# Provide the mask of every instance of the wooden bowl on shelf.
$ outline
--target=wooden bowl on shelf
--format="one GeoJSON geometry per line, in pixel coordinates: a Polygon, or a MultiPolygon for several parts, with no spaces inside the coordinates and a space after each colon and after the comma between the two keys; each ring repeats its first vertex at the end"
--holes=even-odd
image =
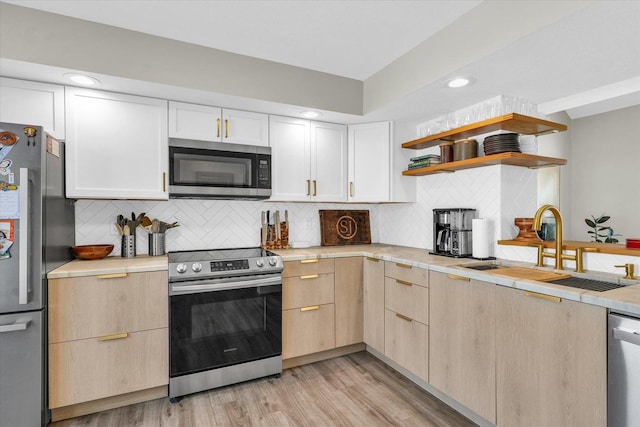
{"type": "Polygon", "coordinates": [[[95,260],[104,258],[112,252],[114,245],[112,244],[99,244],[95,245],[83,245],[75,246],[71,247],[72,252],[76,258],[84,260],[95,260]]]}

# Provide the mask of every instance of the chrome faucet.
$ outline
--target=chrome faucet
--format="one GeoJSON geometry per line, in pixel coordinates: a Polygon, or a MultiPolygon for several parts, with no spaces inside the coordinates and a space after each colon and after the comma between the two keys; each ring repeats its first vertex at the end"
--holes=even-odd
{"type": "Polygon", "coordinates": [[[573,257],[564,257],[562,251],[563,244],[562,235],[562,219],[559,210],[553,206],[548,204],[540,207],[535,214],[534,219],[533,230],[539,231],[541,228],[542,216],[545,211],[549,210],[553,215],[556,223],[555,232],[555,254],[547,252],[545,252],[542,243],[538,247],[538,261],[537,266],[543,266],[543,258],[546,257],[555,258],[555,269],[562,270],[563,268],[563,258],[568,259],[573,259],[573,257]]]}

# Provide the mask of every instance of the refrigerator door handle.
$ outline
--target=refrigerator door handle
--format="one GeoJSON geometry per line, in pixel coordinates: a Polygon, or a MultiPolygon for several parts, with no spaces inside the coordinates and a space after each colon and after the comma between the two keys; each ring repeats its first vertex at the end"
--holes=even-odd
{"type": "Polygon", "coordinates": [[[19,232],[19,304],[22,305],[28,304],[28,266],[29,244],[29,168],[20,168],[19,172],[20,182],[20,194],[19,196],[20,208],[19,221],[20,219],[19,232]]]}
{"type": "Polygon", "coordinates": [[[18,331],[25,330],[29,327],[30,321],[25,321],[27,322],[19,322],[21,323],[16,322],[12,324],[6,325],[0,325],[0,333],[18,331]]]}

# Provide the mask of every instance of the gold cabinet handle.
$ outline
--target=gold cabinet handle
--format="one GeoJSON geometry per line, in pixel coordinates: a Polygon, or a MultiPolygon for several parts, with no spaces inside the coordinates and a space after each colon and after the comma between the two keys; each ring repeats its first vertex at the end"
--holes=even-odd
{"type": "Polygon", "coordinates": [[[320,309],[320,306],[318,305],[314,306],[310,306],[301,308],[300,309],[301,312],[314,311],[320,309]]]}
{"type": "Polygon", "coordinates": [[[561,302],[561,298],[553,296],[535,292],[528,291],[524,291],[524,294],[527,296],[533,297],[546,300],[549,301],[558,303],[561,302]]]}
{"type": "Polygon", "coordinates": [[[166,172],[163,172],[162,177],[162,182],[163,192],[166,192],[166,172]]]}
{"type": "Polygon", "coordinates": [[[229,122],[229,120],[227,119],[225,119],[225,138],[228,138],[229,122]]]}
{"type": "Polygon", "coordinates": [[[353,197],[353,183],[351,180],[349,183],[349,191],[350,197],[353,197]]]}
{"type": "Polygon", "coordinates": [[[453,274],[447,274],[447,277],[450,279],[469,282],[470,280],[470,278],[453,274]]]}
{"type": "Polygon", "coordinates": [[[99,279],[108,279],[121,278],[125,278],[129,275],[126,273],[113,273],[115,274],[97,275],[96,278],[99,279]]]}
{"type": "Polygon", "coordinates": [[[411,269],[413,267],[410,265],[400,263],[396,263],[396,267],[397,266],[401,268],[411,269]]]}
{"type": "Polygon", "coordinates": [[[307,184],[307,191],[306,195],[309,196],[311,192],[310,189],[310,180],[306,180],[307,184]]]}
{"type": "Polygon", "coordinates": [[[401,285],[408,286],[412,286],[412,283],[401,280],[397,280],[396,278],[396,283],[401,285]]]}
{"type": "Polygon", "coordinates": [[[400,319],[410,322],[413,320],[411,318],[398,313],[396,313],[396,317],[400,318],[400,319]]]}
{"type": "Polygon", "coordinates": [[[130,335],[127,333],[117,333],[119,334],[115,334],[103,336],[97,338],[98,341],[107,341],[121,339],[127,338],[130,335]]]}
{"type": "Polygon", "coordinates": [[[216,137],[220,138],[220,118],[217,119],[216,130],[216,137]]]}
{"type": "Polygon", "coordinates": [[[316,196],[317,194],[317,181],[315,180],[313,180],[314,191],[313,192],[313,196],[316,196]]]}
{"type": "Polygon", "coordinates": [[[317,263],[320,261],[317,259],[306,259],[299,262],[302,264],[306,264],[317,263]]]}
{"type": "Polygon", "coordinates": [[[374,262],[379,262],[380,260],[376,258],[370,257],[366,257],[367,260],[374,262]]]}
{"type": "Polygon", "coordinates": [[[302,280],[315,279],[319,277],[319,275],[317,274],[311,274],[313,275],[308,275],[300,276],[301,281],[302,280]]]}

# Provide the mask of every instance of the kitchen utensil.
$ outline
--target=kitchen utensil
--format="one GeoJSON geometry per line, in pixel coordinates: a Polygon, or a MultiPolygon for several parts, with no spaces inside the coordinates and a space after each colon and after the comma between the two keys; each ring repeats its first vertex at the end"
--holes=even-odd
{"type": "Polygon", "coordinates": [[[111,253],[114,247],[114,244],[98,244],[96,245],[84,245],[72,246],[71,249],[75,257],[79,259],[86,260],[92,260],[101,259],[105,257],[111,253]]]}
{"type": "Polygon", "coordinates": [[[125,224],[123,228],[123,235],[127,236],[130,235],[131,235],[130,228],[128,224],[125,224]]]}
{"type": "Polygon", "coordinates": [[[123,229],[120,225],[120,224],[116,222],[115,225],[118,231],[119,235],[123,235],[124,234],[123,229]]]}
{"type": "Polygon", "coordinates": [[[140,225],[146,229],[147,228],[152,225],[152,223],[149,217],[145,215],[144,215],[140,221],[140,225]]]}
{"type": "Polygon", "coordinates": [[[280,215],[279,211],[276,211],[274,215],[274,223],[276,239],[278,245],[281,239],[280,219],[280,215]]]}

